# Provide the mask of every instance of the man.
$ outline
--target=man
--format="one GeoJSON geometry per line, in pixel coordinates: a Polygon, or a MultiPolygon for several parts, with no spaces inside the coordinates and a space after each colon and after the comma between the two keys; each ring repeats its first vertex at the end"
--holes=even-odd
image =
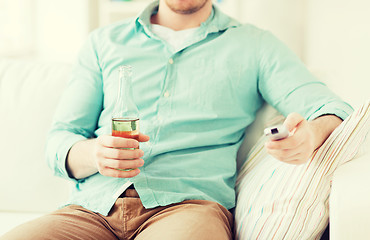
{"type": "Polygon", "coordinates": [[[251,123],[264,100],[288,116],[285,125],[295,134],[284,140],[267,142],[266,147],[270,154],[282,161],[293,164],[305,163],[314,151],[351,111],[350,107],[339,99],[309,73],[296,56],[269,33],[248,25],[242,25],[226,16],[213,6],[211,0],[161,0],[152,4],[136,19],[115,24],[93,32],[82,50],[71,80],[58,109],[48,141],[47,152],[48,161],[55,174],[73,180],[76,186],[67,206],[53,213],[21,226],[6,235],[3,239],[57,239],[232,239],[233,218],[229,210],[235,206],[236,152],[242,141],[245,127],[251,123]],[[140,111],[141,132],[138,140],[114,137],[110,135],[111,114],[115,100],[118,77],[117,72],[118,67],[125,64],[133,65],[134,97],[140,111]],[[119,148],[138,148],[140,142],[140,149],[126,150],[119,148]]]}

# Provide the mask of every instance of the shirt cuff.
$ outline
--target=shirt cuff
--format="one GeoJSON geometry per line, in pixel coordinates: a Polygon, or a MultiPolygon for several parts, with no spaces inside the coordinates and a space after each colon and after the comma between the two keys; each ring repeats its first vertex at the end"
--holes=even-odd
{"type": "Polygon", "coordinates": [[[79,180],[74,178],[70,176],[66,168],[66,162],[69,151],[74,144],[79,141],[87,139],[84,136],[76,134],[66,133],[60,133],[56,135],[58,136],[54,136],[55,140],[58,138],[58,141],[49,140],[49,145],[47,148],[47,153],[50,152],[47,157],[49,166],[53,171],[54,175],[70,180],[74,181],[76,184],[84,180],[79,180]],[[53,154],[54,156],[50,155],[53,154]]]}
{"type": "Polygon", "coordinates": [[[353,111],[353,108],[348,104],[344,102],[331,102],[322,106],[310,116],[308,120],[311,121],[321,116],[326,115],[334,115],[342,119],[343,120],[347,118],[353,111]]]}

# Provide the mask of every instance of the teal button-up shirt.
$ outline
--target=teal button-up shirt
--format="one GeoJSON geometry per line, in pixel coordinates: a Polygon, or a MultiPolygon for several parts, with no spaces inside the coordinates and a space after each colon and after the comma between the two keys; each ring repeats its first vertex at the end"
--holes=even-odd
{"type": "Polygon", "coordinates": [[[265,100],[284,114],[296,111],[310,120],[327,113],[335,114],[343,119],[352,111],[351,107],[342,101],[323,84],[310,74],[298,58],[283,44],[271,34],[248,24],[243,25],[225,15],[214,7],[212,14],[196,31],[195,36],[177,50],[151,32],[150,17],[157,8],[157,3],[153,3],[134,20],[120,22],[94,31],[81,51],[68,86],[57,110],[47,143],[47,159],[49,165],[56,175],[69,178],[65,166],[66,156],[72,145],[78,141],[111,133],[111,115],[117,95],[118,67],[124,64],[133,65],[134,99],[139,108],[141,131],[151,137],[150,143],[141,143],[145,162],[139,175],[130,179],[111,178],[97,173],[85,179],[75,180],[76,186],[72,192],[69,204],[77,204],[106,216],[117,198],[129,181],[133,183],[145,207],[152,208],[191,199],[202,199],[218,202],[228,209],[233,208],[235,204],[236,153],[244,137],[244,130],[254,119],[257,111],[265,100]]]}

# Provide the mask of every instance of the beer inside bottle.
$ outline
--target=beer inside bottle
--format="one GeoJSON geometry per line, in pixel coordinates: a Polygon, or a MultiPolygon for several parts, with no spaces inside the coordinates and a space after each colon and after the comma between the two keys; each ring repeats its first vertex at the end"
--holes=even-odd
{"type": "Polygon", "coordinates": [[[138,140],[139,136],[139,119],[119,118],[112,118],[112,135],[117,137],[130,138],[138,140]]]}
{"type": "MultiPolygon", "coordinates": [[[[127,138],[132,138],[138,140],[139,136],[139,119],[119,118],[112,118],[112,136],[127,138]]],[[[126,171],[130,171],[134,169],[119,169],[117,170],[126,171]]],[[[122,149],[129,150],[133,150],[136,148],[120,148],[122,149]]]]}

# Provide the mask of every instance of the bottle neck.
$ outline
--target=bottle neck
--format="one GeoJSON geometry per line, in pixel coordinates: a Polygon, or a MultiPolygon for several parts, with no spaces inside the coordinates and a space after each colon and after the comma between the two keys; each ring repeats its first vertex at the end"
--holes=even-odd
{"type": "Polygon", "coordinates": [[[138,110],[136,105],[134,101],[133,93],[132,74],[132,70],[131,66],[121,66],[119,70],[119,74],[118,91],[117,101],[112,115],[113,118],[128,119],[134,120],[139,118],[138,110]]]}
{"type": "Polygon", "coordinates": [[[132,78],[132,71],[131,67],[127,66],[121,66],[119,72],[118,94],[118,96],[117,100],[122,100],[125,102],[133,100],[132,78]]]}

